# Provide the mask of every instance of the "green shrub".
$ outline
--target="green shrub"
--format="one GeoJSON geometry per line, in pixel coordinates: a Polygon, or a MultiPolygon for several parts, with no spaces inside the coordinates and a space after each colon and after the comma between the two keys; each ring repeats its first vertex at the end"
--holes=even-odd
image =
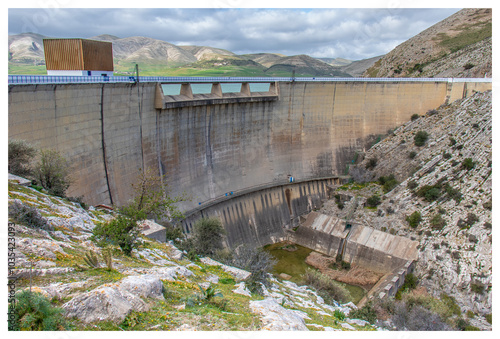
{"type": "Polygon", "coordinates": [[[410,180],[409,182],[408,180],[407,187],[407,188],[412,189],[416,189],[414,188],[418,187],[418,183],[414,180],[410,180]]]}
{"type": "Polygon", "coordinates": [[[448,160],[449,159],[453,156],[449,153],[445,152],[444,154],[443,152],[443,158],[448,160]]]}
{"type": "Polygon", "coordinates": [[[451,137],[449,137],[449,141],[450,141],[449,145],[450,147],[454,146],[457,142],[455,138],[451,137]]]}
{"type": "Polygon", "coordinates": [[[449,198],[455,200],[457,204],[458,203],[461,201],[462,197],[460,190],[452,187],[447,183],[443,185],[443,187],[448,197],[449,198]]]}
{"type": "Polygon", "coordinates": [[[485,314],[485,318],[488,323],[491,324],[492,324],[492,315],[491,313],[489,314],[485,314]]]}
{"type": "Polygon", "coordinates": [[[420,116],[420,115],[416,113],[411,116],[411,121],[413,121],[417,120],[420,116]]]}
{"type": "Polygon", "coordinates": [[[471,283],[470,286],[470,290],[475,293],[480,294],[480,295],[484,293],[485,289],[485,286],[481,283],[471,283]]]}
{"type": "Polygon", "coordinates": [[[354,319],[360,319],[365,320],[372,324],[376,322],[377,318],[377,314],[374,306],[372,301],[368,301],[362,308],[360,308],[350,311],[349,316],[349,318],[354,319]]]}
{"type": "Polygon", "coordinates": [[[417,196],[425,198],[426,201],[431,202],[436,200],[441,197],[441,192],[440,185],[438,184],[436,185],[425,185],[421,187],[415,192],[417,196]]]}
{"type": "Polygon", "coordinates": [[[28,177],[32,176],[33,172],[30,163],[35,156],[37,152],[35,148],[31,145],[23,140],[9,140],[8,145],[8,172],[12,174],[24,177],[28,177]]]}
{"type": "Polygon", "coordinates": [[[193,245],[198,255],[203,255],[203,256],[215,254],[217,250],[223,249],[223,238],[225,234],[225,231],[219,219],[215,217],[211,217],[209,218],[202,218],[196,221],[193,227],[193,233],[192,237],[193,241],[193,245]]]}
{"type": "Polygon", "coordinates": [[[467,63],[463,66],[464,70],[468,70],[474,67],[475,65],[469,62],[467,63]]]}
{"type": "Polygon", "coordinates": [[[417,146],[422,146],[425,144],[429,137],[428,133],[424,131],[418,131],[414,137],[414,144],[417,146]]]}
{"type": "Polygon", "coordinates": [[[372,195],[371,197],[367,198],[366,203],[367,206],[370,207],[375,207],[381,204],[381,200],[380,196],[376,195],[372,195]]]}
{"type": "Polygon", "coordinates": [[[378,181],[383,187],[383,191],[386,193],[390,192],[393,188],[397,186],[399,183],[395,178],[393,174],[388,175],[390,176],[381,176],[378,181]]]}
{"type": "Polygon", "coordinates": [[[17,201],[13,201],[13,202],[9,204],[8,211],[8,215],[16,222],[29,227],[34,228],[39,228],[47,230],[51,230],[53,229],[48,223],[46,218],[44,218],[36,208],[32,206],[26,205],[17,201]]]}
{"type": "Polygon", "coordinates": [[[65,330],[67,325],[63,316],[63,309],[54,307],[50,304],[49,300],[40,293],[26,291],[22,291],[16,294],[16,302],[14,311],[15,317],[12,321],[9,320],[9,325],[19,330],[36,331],[56,331],[65,330]]]}
{"type": "Polygon", "coordinates": [[[402,293],[405,292],[410,291],[416,288],[418,284],[418,278],[412,273],[408,273],[405,277],[403,283],[397,292],[395,297],[398,301],[402,299],[402,293]]]}
{"type": "Polygon", "coordinates": [[[479,221],[479,217],[478,217],[473,213],[468,213],[466,220],[466,224],[470,227],[475,223],[478,221],[479,221]]]}
{"type": "Polygon", "coordinates": [[[338,309],[335,309],[334,313],[334,317],[339,320],[342,321],[346,318],[344,317],[346,317],[344,313],[338,309]]]}
{"type": "Polygon", "coordinates": [[[57,151],[48,149],[48,150],[40,150],[40,158],[34,169],[34,174],[36,181],[51,194],[62,197],[65,197],[65,192],[70,184],[69,174],[70,176],[70,163],[57,151]]]}
{"type": "Polygon", "coordinates": [[[106,222],[97,224],[92,231],[92,240],[96,241],[100,246],[104,246],[109,243],[120,246],[120,247],[125,254],[130,256],[133,249],[137,247],[139,230],[136,220],[120,215],[113,220],[106,222]]]}
{"type": "Polygon", "coordinates": [[[416,157],[417,153],[416,151],[411,151],[408,156],[409,156],[410,159],[414,159],[416,157]]]}
{"type": "Polygon", "coordinates": [[[411,214],[411,215],[406,217],[406,220],[412,228],[416,228],[420,223],[422,219],[421,213],[418,211],[416,211],[411,214]]]}
{"type": "Polygon", "coordinates": [[[348,290],[344,286],[327,276],[316,270],[311,269],[307,269],[304,275],[304,283],[314,288],[318,293],[326,302],[331,304],[334,300],[342,303],[348,302],[352,298],[348,290]]]}
{"type": "Polygon", "coordinates": [[[440,230],[446,225],[446,221],[444,220],[440,214],[436,214],[431,218],[430,223],[430,224],[433,229],[440,230]]]}
{"type": "Polygon", "coordinates": [[[466,169],[466,170],[470,170],[475,167],[475,162],[471,159],[473,158],[465,158],[462,163],[462,167],[466,169]]]}

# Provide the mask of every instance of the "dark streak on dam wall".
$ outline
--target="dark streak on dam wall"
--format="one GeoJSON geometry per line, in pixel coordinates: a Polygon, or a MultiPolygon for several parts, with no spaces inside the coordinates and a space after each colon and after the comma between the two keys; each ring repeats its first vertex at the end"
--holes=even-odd
{"type": "MultiPolygon", "coordinates": [[[[73,167],[73,182],[67,194],[71,196],[84,196],[84,200],[91,204],[124,204],[132,197],[131,183],[135,181],[141,168],[151,167],[167,177],[173,196],[185,192],[192,196],[192,200],[180,206],[183,211],[190,211],[230,192],[249,191],[254,187],[280,185],[291,175],[300,181],[343,175],[356,150],[364,148],[369,140],[409,120],[412,114],[422,114],[448,101],[458,99],[474,90],[491,89],[491,83],[403,82],[297,82],[278,82],[279,94],[276,100],[212,104],[162,109],[155,108],[156,83],[129,83],[38,85],[9,85],[9,138],[26,140],[41,148],[55,148],[69,159],[73,167]]],[[[227,229],[249,223],[247,211],[252,209],[250,202],[241,199],[242,206],[224,220],[227,229]]],[[[285,203],[278,188],[269,190],[268,201],[273,197],[273,206],[285,203]]],[[[280,216],[286,219],[286,209],[280,205],[272,218],[266,220],[274,222],[280,216]]],[[[224,202],[218,207],[221,215],[229,202],[224,202]]],[[[261,233],[257,232],[252,242],[261,242],[261,233]]],[[[212,206],[202,213],[215,213],[216,206],[212,206]]],[[[254,201],[258,206],[261,193],[256,193],[254,201]]],[[[246,237],[234,235],[234,243],[246,237]]],[[[265,231],[262,240],[274,232],[265,231]]]]}

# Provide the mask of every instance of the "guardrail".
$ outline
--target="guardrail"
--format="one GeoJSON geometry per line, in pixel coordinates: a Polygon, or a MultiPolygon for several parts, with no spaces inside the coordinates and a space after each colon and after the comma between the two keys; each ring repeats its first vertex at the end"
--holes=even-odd
{"type": "Polygon", "coordinates": [[[218,77],[154,77],[142,76],[138,77],[132,76],[59,76],[37,75],[8,75],[8,85],[37,84],[60,84],[83,83],[125,83],[146,82],[175,83],[223,83],[242,82],[255,83],[280,82],[492,82],[492,78],[343,78],[321,77],[218,77]]]}

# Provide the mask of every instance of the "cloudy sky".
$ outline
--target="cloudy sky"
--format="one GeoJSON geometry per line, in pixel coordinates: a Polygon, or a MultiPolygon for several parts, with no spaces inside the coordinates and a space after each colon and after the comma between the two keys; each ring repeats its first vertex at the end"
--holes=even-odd
{"type": "Polygon", "coordinates": [[[163,40],[178,45],[202,45],[226,49],[238,54],[264,52],[291,55],[305,54],[316,57],[338,57],[357,60],[385,54],[404,41],[460,10],[460,8],[399,8],[395,6],[389,8],[245,8],[248,1],[229,0],[205,2],[216,6],[204,8],[68,8],[78,6],[78,0],[55,0],[57,8],[8,8],[8,35],[26,32],[32,32],[51,37],[64,38],[74,37],[87,38],[102,34],[111,34],[119,37],[142,36],[163,40]]]}

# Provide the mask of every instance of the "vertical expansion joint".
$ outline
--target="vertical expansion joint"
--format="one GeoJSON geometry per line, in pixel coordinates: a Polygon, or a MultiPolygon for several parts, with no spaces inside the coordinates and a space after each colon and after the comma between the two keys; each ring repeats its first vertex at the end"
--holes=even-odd
{"type": "Polygon", "coordinates": [[[109,181],[109,177],[108,173],[107,164],[106,150],[104,136],[104,101],[103,103],[104,97],[104,85],[105,87],[104,83],[101,87],[100,113],[101,127],[101,143],[103,158],[103,162],[106,181],[107,188],[109,196],[110,204],[113,205],[113,201],[112,194],[109,181]]]}
{"type": "Polygon", "coordinates": [[[141,152],[142,164],[142,168],[145,169],[144,151],[143,140],[143,130],[142,111],[142,96],[144,92],[144,90],[142,91],[142,95],[140,90],[141,84],[140,86],[138,82],[137,84],[138,96],[138,111],[140,126],[140,142],[141,152]]]}

